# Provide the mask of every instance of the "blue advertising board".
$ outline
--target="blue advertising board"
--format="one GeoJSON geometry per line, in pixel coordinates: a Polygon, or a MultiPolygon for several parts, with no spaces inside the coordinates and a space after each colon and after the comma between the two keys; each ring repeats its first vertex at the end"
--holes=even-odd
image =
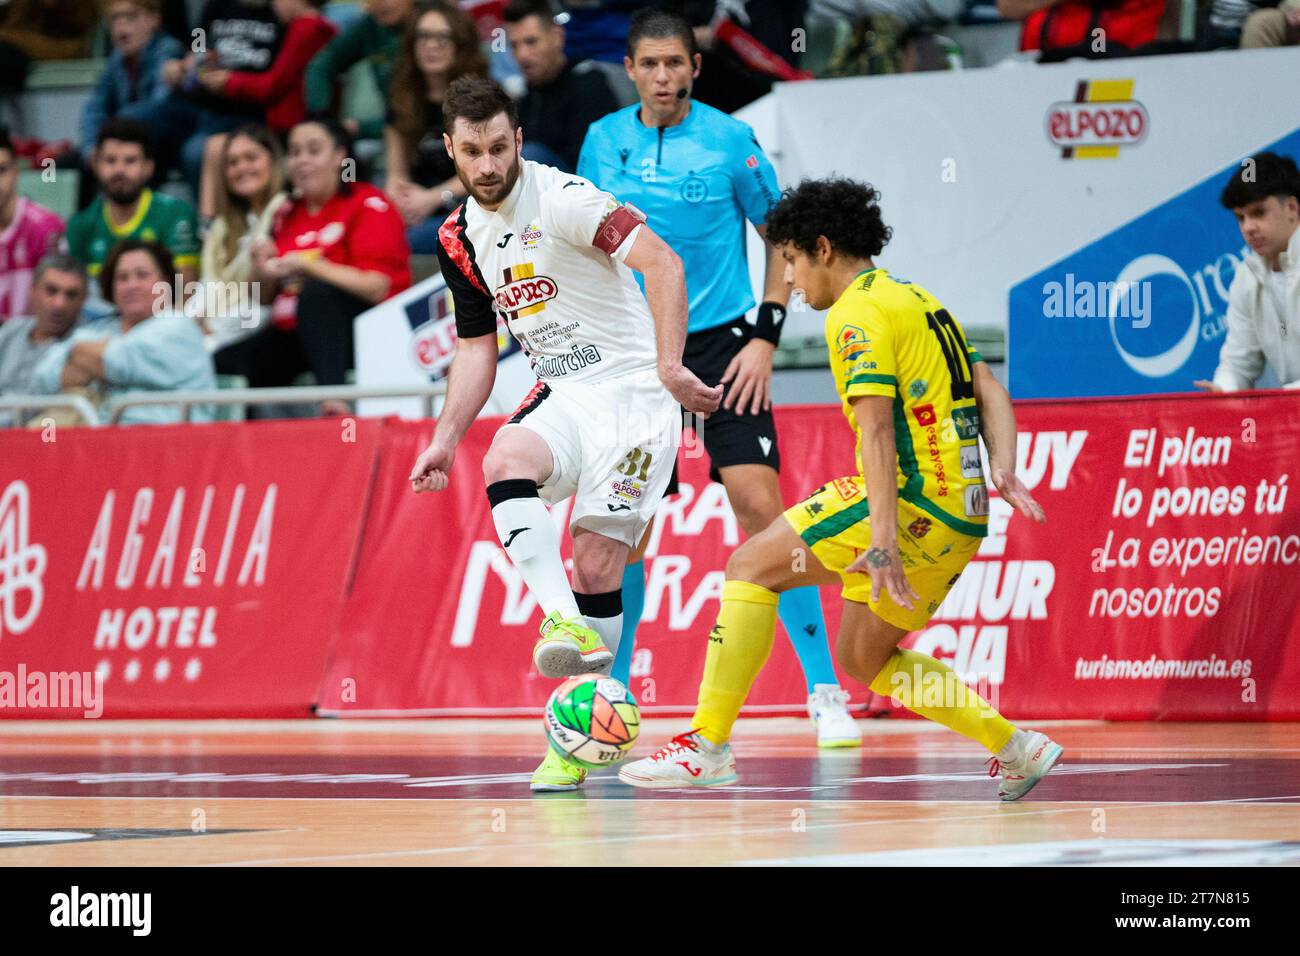
{"type": "MultiPolygon", "coordinates": [[[[1010,290],[1008,320],[1008,381],[1016,398],[1082,397],[1192,391],[1194,380],[1212,378],[1226,330],[1228,292],[1238,264],[1248,252],[1232,213],[1221,206],[1218,199],[1230,176],[1243,168],[1235,163],[1019,283],[1010,290]]],[[[1264,148],[1300,158],[1300,129],[1264,148]]]]}

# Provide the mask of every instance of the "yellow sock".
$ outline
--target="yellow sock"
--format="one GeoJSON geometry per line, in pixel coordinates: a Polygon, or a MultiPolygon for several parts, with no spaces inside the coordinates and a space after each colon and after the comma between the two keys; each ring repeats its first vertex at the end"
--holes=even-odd
{"type": "Polygon", "coordinates": [[[870,686],[874,693],[891,697],[914,712],[980,743],[994,755],[1009,742],[1015,728],[978,694],[962,682],[951,668],[934,658],[909,649],[896,649],[870,686]]]}
{"type": "Polygon", "coordinates": [[[724,585],[721,608],[717,622],[710,634],[697,708],[692,725],[706,739],[715,744],[726,743],[749,691],[771,652],[774,642],[778,597],[777,593],[748,582],[728,580],[724,585]]]}

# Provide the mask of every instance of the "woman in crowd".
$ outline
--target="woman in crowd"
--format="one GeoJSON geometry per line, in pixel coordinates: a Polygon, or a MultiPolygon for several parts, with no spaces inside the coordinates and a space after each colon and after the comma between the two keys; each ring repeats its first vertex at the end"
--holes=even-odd
{"type": "MultiPolygon", "coordinates": [[[[341,385],[353,364],[353,320],[362,312],[410,286],[409,254],[401,218],[386,194],[370,184],[355,181],[348,136],[335,119],[326,117],[309,119],[295,126],[289,136],[288,173],[294,196],[278,210],[270,238],[251,243],[252,278],[260,284],[262,301],[271,303],[271,319],[257,333],[216,353],[218,372],[246,376],[254,388],[290,384],[303,372],[310,369],[319,385],[341,385]]],[[[322,413],[347,412],[342,403],[322,403],[322,413]]]]}
{"type": "Polygon", "coordinates": [[[389,107],[385,130],[387,188],[408,228],[407,237],[412,253],[426,254],[436,253],[437,231],[448,213],[462,200],[465,191],[456,176],[454,163],[447,153],[443,141],[442,101],[449,84],[464,74],[487,74],[488,64],[480,48],[475,22],[454,3],[438,2],[417,8],[417,13],[406,32],[389,90],[389,107]]]}
{"type": "MultiPolygon", "coordinates": [[[[131,238],[117,242],[107,254],[100,275],[101,288],[116,312],[81,326],[65,340],[48,348],[33,370],[33,387],[38,393],[77,392],[99,404],[119,393],[134,391],[212,390],[216,387],[212,363],[199,328],[191,318],[173,310],[175,266],[167,249],[154,241],[131,238]]],[[[123,413],[121,423],[173,423],[182,420],[179,406],[161,405],[132,406],[123,413]]],[[[194,406],[191,421],[211,421],[215,414],[211,406],[194,406]]]]}
{"type": "Polygon", "coordinates": [[[255,326],[259,313],[250,316],[242,308],[249,304],[260,311],[260,303],[252,302],[246,289],[232,284],[251,282],[253,277],[252,246],[269,237],[276,214],[289,197],[285,191],[284,156],[278,141],[266,127],[254,123],[237,128],[226,140],[219,161],[221,184],[216,196],[216,215],[201,248],[200,279],[205,289],[201,299],[194,304],[195,313],[204,317],[212,348],[227,344],[255,326]]]}
{"type": "MultiPolygon", "coordinates": [[[[217,69],[200,71],[198,81],[208,92],[263,107],[266,126],[283,141],[292,127],[307,116],[304,98],[303,72],[308,62],[335,37],[338,28],[320,12],[328,0],[273,0],[271,5],[277,18],[286,30],[284,40],[269,68],[259,72],[217,69]]],[[[225,150],[226,134],[219,133],[209,137],[205,146],[199,211],[202,217],[214,217],[221,178],[220,156],[225,150]]]]}

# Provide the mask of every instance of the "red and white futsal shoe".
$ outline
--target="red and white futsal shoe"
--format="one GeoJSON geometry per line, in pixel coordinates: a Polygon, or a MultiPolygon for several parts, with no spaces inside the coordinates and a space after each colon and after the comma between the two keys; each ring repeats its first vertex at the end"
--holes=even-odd
{"type": "Polygon", "coordinates": [[[1055,766],[1064,749],[1042,733],[1030,731],[1016,730],[1008,744],[994,757],[990,758],[989,776],[994,777],[1001,773],[1002,779],[998,793],[1001,800],[1008,802],[1018,800],[1026,794],[1055,766]]]}
{"type": "Polygon", "coordinates": [[[694,730],[673,738],[668,745],[652,755],[624,766],[617,775],[621,781],[632,786],[653,789],[688,787],[718,787],[735,783],[738,779],[733,755],[728,744],[715,745],[704,739],[694,730]]]}

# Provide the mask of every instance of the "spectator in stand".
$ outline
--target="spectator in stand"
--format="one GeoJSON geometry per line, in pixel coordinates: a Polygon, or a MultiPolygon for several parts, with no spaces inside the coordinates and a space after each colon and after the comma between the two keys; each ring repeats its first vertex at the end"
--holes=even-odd
{"type": "Polygon", "coordinates": [[[306,117],[302,74],[310,60],[334,38],[338,28],[320,12],[328,0],[271,0],[271,5],[280,21],[286,26],[284,42],[269,69],[258,71],[216,69],[200,72],[199,83],[210,92],[263,107],[266,125],[274,132],[286,136],[291,128],[306,117]]]}
{"type": "Polygon", "coordinates": [[[488,75],[488,63],[481,50],[474,21],[453,3],[439,2],[420,9],[406,31],[389,90],[387,124],[384,131],[387,171],[387,190],[407,227],[407,239],[412,253],[431,254],[437,252],[439,227],[465,194],[443,140],[442,102],[449,83],[466,74],[488,75]]]}
{"type": "Polygon", "coordinates": [[[94,5],[83,0],[14,0],[6,6],[0,7],[0,53],[7,59],[15,52],[32,61],[77,59],[88,55],[91,37],[98,23],[94,5]]]}
{"type": "Polygon", "coordinates": [[[967,5],[961,0],[811,0],[808,17],[820,20],[843,16],[853,23],[852,39],[835,52],[825,70],[827,76],[883,75],[911,72],[924,68],[934,68],[934,60],[944,62],[943,56],[936,56],[937,48],[931,31],[938,26],[957,20],[967,5]]]}
{"type": "Polygon", "coordinates": [[[1213,381],[1196,381],[1195,386],[1214,393],[1251,389],[1269,366],[1283,387],[1300,389],[1300,170],[1293,158],[1266,152],[1255,155],[1235,172],[1221,195],[1221,204],[1236,216],[1243,238],[1251,249],[1237,269],[1229,290],[1227,331],[1213,381]]]}
{"type": "MultiPolygon", "coordinates": [[[[0,394],[25,395],[33,393],[32,378],[36,363],[48,348],[66,339],[78,321],[86,299],[88,281],[84,267],[69,255],[54,253],[43,257],[36,267],[31,298],[31,314],[13,318],[0,325],[0,394]]],[[[0,428],[22,421],[29,415],[0,412],[0,428]]]]}
{"type": "Polygon", "coordinates": [[[139,121],[154,131],[166,130],[167,124],[162,118],[170,90],[163,78],[164,64],[183,53],[180,43],[161,29],[158,0],[109,0],[102,6],[113,48],[103,72],[82,109],[79,131],[83,161],[89,166],[100,129],[106,121],[118,116],[139,121]]]}
{"type": "MultiPolygon", "coordinates": [[[[117,313],[81,326],[67,339],[48,348],[36,364],[32,378],[33,391],[39,394],[70,392],[84,394],[97,405],[118,394],[133,391],[210,390],[216,387],[211,360],[198,326],[192,319],[171,309],[175,268],[170,253],[157,242],[133,238],[116,243],[105,259],[101,281],[117,313]]],[[[123,414],[122,423],[172,423],[182,421],[180,408],[166,405],[132,407],[123,414]]],[[[211,406],[195,406],[190,420],[209,421],[215,416],[211,406]]]]}
{"type": "MultiPolygon", "coordinates": [[[[283,41],[283,27],[273,11],[270,0],[206,0],[199,19],[197,34],[204,46],[165,63],[162,76],[171,91],[167,109],[158,119],[167,126],[166,142],[179,144],[178,158],[181,171],[198,198],[201,212],[205,218],[212,214],[212,196],[204,197],[199,193],[206,141],[214,134],[225,133],[245,123],[264,121],[264,110],[251,103],[226,96],[203,83],[203,76],[210,71],[231,71],[245,74],[262,73],[270,69],[283,41]]],[[[173,156],[164,157],[169,164],[173,156]]]]}
{"type": "Polygon", "coordinates": [[[1166,0],[997,0],[998,14],[1009,20],[1023,21],[1020,45],[1021,51],[1041,51],[1040,62],[1057,61],[1073,57],[1091,58],[1129,53],[1155,41],[1159,24],[1165,10],[1166,0]]]}
{"type": "Polygon", "coordinates": [[[0,324],[10,317],[27,314],[28,298],[36,265],[48,252],[54,251],[64,230],[64,223],[57,214],[34,202],[18,195],[17,187],[19,175],[17,155],[7,129],[0,126],[0,324]]]}
{"type": "MultiPolygon", "coordinates": [[[[692,92],[693,99],[730,113],[770,92],[775,78],[739,51],[749,52],[744,44],[733,45],[718,39],[715,28],[724,20],[729,20],[750,35],[758,44],[793,68],[800,67],[802,46],[795,44],[796,30],[804,30],[808,4],[806,0],[687,0],[683,2],[665,4],[669,8],[675,8],[691,22],[703,57],[701,75],[692,92]]],[[[917,0],[905,0],[908,6],[917,6],[917,0]]]]}
{"type": "Polygon", "coordinates": [[[218,282],[228,291],[233,283],[247,283],[253,280],[252,245],[271,236],[271,228],[279,209],[288,200],[283,169],[283,152],[276,137],[262,125],[247,125],[227,136],[220,160],[222,186],[217,195],[217,214],[203,242],[200,264],[200,280],[206,290],[192,314],[203,315],[209,336],[209,346],[215,348],[242,337],[245,330],[252,326],[248,316],[232,311],[203,307],[231,297],[208,294],[218,282]]]}
{"type": "MultiPolygon", "coordinates": [[[[336,79],[342,76],[355,64],[364,60],[370,64],[378,90],[387,103],[390,80],[401,46],[402,35],[414,15],[414,0],[369,0],[366,14],[351,24],[311,60],[304,75],[306,108],[313,115],[330,112],[334,104],[336,79]]],[[[378,139],[384,136],[383,121],[380,117],[361,124],[350,118],[341,123],[350,136],[368,139],[378,139]]]]}
{"type": "Polygon", "coordinates": [[[1240,47],[1242,42],[1242,28],[1251,14],[1258,10],[1277,7],[1279,0],[1211,0],[1209,8],[1205,13],[1205,22],[1198,31],[1199,48],[1208,50],[1240,47]]]}
{"type": "MultiPolygon", "coordinates": [[[[167,249],[169,266],[174,262],[186,284],[197,277],[199,247],[194,211],[186,202],[165,194],[153,192],[148,186],[154,173],[152,138],[144,125],[125,119],[112,119],[105,123],[98,136],[92,166],[102,192],[89,206],[73,216],[67,229],[67,250],[85,265],[93,278],[98,276],[110,250],[120,239],[137,238],[159,242],[167,249]]],[[[111,288],[101,283],[101,294],[108,299],[111,288]]]]}
{"type": "Polygon", "coordinates": [[[527,83],[527,92],[518,105],[519,121],[526,134],[522,157],[571,172],[575,171],[584,138],[591,123],[616,110],[619,105],[602,72],[577,66],[565,56],[565,28],[557,23],[550,0],[514,0],[506,8],[503,16],[512,53],[527,83]]]}
{"type": "MultiPolygon", "coordinates": [[[[244,375],[254,387],[291,384],[304,371],[311,370],[320,385],[342,385],[353,364],[353,320],[362,312],[410,286],[409,253],[401,216],[383,192],[368,183],[344,181],[343,169],[351,148],[346,132],[334,119],[312,118],[295,127],[289,137],[288,171],[295,198],[279,210],[271,238],[252,245],[253,278],[261,283],[262,299],[272,301],[272,318],[257,333],[216,353],[216,364],[220,373],[244,375]]],[[[327,402],[320,407],[325,414],[348,412],[345,403],[327,402]]]]}
{"type": "MultiPolygon", "coordinates": [[[[287,27],[283,44],[269,69],[262,71],[205,70],[199,73],[199,83],[210,92],[263,108],[266,126],[283,140],[292,127],[306,118],[303,84],[303,72],[310,60],[332,40],[337,32],[336,26],[319,12],[328,0],[271,0],[271,5],[280,21],[287,27]]],[[[200,198],[200,214],[206,218],[215,215],[222,174],[220,163],[225,147],[226,134],[216,134],[207,139],[204,156],[204,168],[200,198]]]]}
{"type": "Polygon", "coordinates": [[[1257,10],[1249,15],[1241,30],[1240,48],[1266,48],[1300,44],[1300,0],[1282,0],[1275,8],[1257,10]]]}
{"type": "Polygon", "coordinates": [[[625,54],[626,38],[633,14],[649,4],[640,0],[562,0],[561,5],[568,17],[566,24],[566,53],[576,61],[589,59],[621,65],[625,54]]]}

